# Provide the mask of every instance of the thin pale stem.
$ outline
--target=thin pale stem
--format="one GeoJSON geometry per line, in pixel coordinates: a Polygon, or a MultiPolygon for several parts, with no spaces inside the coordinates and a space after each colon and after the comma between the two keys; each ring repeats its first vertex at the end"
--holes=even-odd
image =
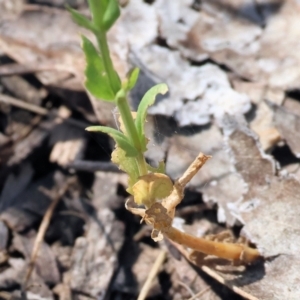
{"type": "Polygon", "coordinates": [[[151,287],[152,283],[154,279],[157,275],[166,257],[166,252],[165,250],[161,250],[154,264],[151,269],[146,281],[143,286],[137,300],[142,300],[146,299],[147,296],[151,287]]]}
{"type": "Polygon", "coordinates": [[[195,175],[205,163],[211,156],[204,155],[203,153],[199,153],[199,154],[197,157],[191,164],[185,172],[180,178],[177,183],[181,185],[181,187],[185,187],[187,184],[195,175]]]}

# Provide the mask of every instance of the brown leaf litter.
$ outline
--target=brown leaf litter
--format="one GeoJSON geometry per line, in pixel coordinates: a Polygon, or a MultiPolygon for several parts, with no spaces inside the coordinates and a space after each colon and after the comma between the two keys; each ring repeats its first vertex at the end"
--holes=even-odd
{"type": "MultiPolygon", "coordinates": [[[[164,98],[158,99],[149,116],[147,134],[151,139],[147,156],[154,161],[166,160],[167,171],[173,180],[177,180],[200,152],[213,156],[187,186],[195,195],[190,204],[189,192],[178,210],[178,216],[186,217],[185,231],[200,237],[211,233],[210,238],[229,242],[233,237],[219,234],[222,228],[215,219],[229,227],[239,226],[242,235],[257,247],[266,260],[240,270],[215,258],[193,253],[182,247],[173,245],[167,247],[179,260],[169,257],[160,267],[159,280],[153,281],[149,296],[177,299],[221,299],[241,296],[247,299],[299,299],[299,232],[299,143],[297,138],[300,112],[298,87],[299,89],[299,5],[296,0],[280,1],[167,1],[157,0],[151,3],[132,0],[124,4],[121,17],[109,34],[113,60],[123,77],[133,64],[139,66],[142,70],[138,88],[131,93],[132,103],[136,104],[146,89],[159,82],[165,81],[170,86],[170,93],[164,98]],[[199,268],[194,268],[182,258],[180,252],[199,268]]],[[[59,168],[67,172],[76,162],[93,163],[88,153],[103,151],[100,147],[91,150],[91,137],[83,134],[84,122],[95,122],[96,118],[81,101],[87,101],[83,96],[82,76],[84,65],[79,39],[78,28],[64,9],[3,0],[0,4],[0,72],[1,76],[0,91],[1,132],[0,137],[1,168],[0,275],[0,289],[21,300],[20,287],[26,273],[37,226],[52,200],[40,190],[41,185],[50,189],[55,186],[55,172],[59,168]],[[37,86],[21,75],[34,72],[40,82],[37,86]],[[58,110],[51,108],[51,97],[59,97],[58,110]],[[2,64],[2,55],[10,57],[14,62],[2,64]],[[47,158],[39,159],[41,151],[48,151],[47,158]]],[[[78,172],[76,184],[62,197],[41,247],[31,279],[34,284],[27,293],[28,299],[53,299],[55,295],[64,300],[109,297],[115,299],[129,295],[136,297],[143,286],[152,267],[164,245],[154,245],[148,242],[147,235],[141,235],[138,243],[131,240],[139,227],[137,219],[128,217],[123,209],[125,174],[102,172],[94,174],[94,185],[88,174],[78,172]],[[120,252],[124,243],[126,252],[120,252]]],[[[91,99],[99,122],[115,126],[116,113],[111,105],[91,99]]],[[[61,6],[62,1],[52,1],[53,5],[61,6]]],[[[77,2],[73,5],[85,6],[77,2]]]]}

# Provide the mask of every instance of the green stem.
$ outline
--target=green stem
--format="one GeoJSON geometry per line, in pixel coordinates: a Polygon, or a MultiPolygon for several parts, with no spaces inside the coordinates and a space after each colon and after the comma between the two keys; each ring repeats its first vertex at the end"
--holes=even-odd
{"type": "Polygon", "coordinates": [[[103,5],[102,1],[96,0],[88,0],[90,10],[92,14],[93,19],[93,23],[95,24],[97,28],[101,28],[101,25],[103,17],[103,13],[105,8],[103,5]]]}
{"type": "Polygon", "coordinates": [[[146,164],[144,156],[142,152],[141,151],[141,145],[138,133],[131,112],[128,102],[125,95],[120,95],[117,99],[117,103],[118,109],[121,115],[122,120],[126,130],[126,134],[129,138],[139,153],[136,159],[139,167],[139,172],[140,176],[145,175],[148,173],[146,164]]]}
{"type": "Polygon", "coordinates": [[[119,89],[119,86],[117,85],[116,76],[110,55],[109,49],[105,32],[98,32],[97,36],[97,40],[100,50],[103,59],[104,67],[108,75],[111,86],[114,92],[117,93],[119,89]]]}

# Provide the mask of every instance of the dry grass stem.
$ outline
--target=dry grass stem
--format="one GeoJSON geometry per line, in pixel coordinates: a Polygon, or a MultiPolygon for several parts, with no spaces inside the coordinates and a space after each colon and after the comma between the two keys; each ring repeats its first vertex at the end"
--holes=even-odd
{"type": "Polygon", "coordinates": [[[201,291],[190,298],[187,300],[196,300],[201,298],[199,297],[202,297],[205,293],[211,289],[211,287],[209,286],[207,287],[201,291]]]}
{"type": "Polygon", "coordinates": [[[159,272],[160,268],[164,261],[166,257],[166,251],[162,249],[158,256],[150,271],[150,272],[141,290],[137,300],[143,300],[146,298],[149,291],[151,287],[151,285],[155,277],[159,272]]]}
{"type": "Polygon", "coordinates": [[[51,198],[52,198],[52,201],[45,214],[40,225],[32,250],[30,259],[27,272],[26,273],[23,283],[22,287],[22,291],[26,291],[38,254],[39,249],[42,243],[47,229],[50,223],[51,219],[51,218],[56,207],[60,200],[67,190],[70,184],[71,184],[72,178],[66,182],[59,190],[54,192],[41,187],[41,190],[51,198]]]}

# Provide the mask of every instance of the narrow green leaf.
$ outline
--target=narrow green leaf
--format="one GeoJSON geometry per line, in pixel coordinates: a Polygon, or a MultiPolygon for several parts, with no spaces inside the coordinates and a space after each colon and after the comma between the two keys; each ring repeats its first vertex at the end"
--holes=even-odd
{"type": "Polygon", "coordinates": [[[66,7],[71,14],[73,21],[78,24],[78,25],[87,29],[93,32],[96,32],[97,30],[96,26],[94,25],[92,21],[91,21],[83,15],[81,14],[77,11],[73,9],[69,6],[67,5],[66,7]]]}
{"type": "Polygon", "coordinates": [[[109,30],[112,25],[113,25],[120,15],[120,10],[119,5],[117,0],[111,0],[109,1],[104,14],[102,22],[102,28],[107,31],[108,30],[109,30]]]}
{"type": "Polygon", "coordinates": [[[107,134],[112,137],[121,149],[123,149],[128,157],[133,157],[137,156],[138,153],[134,146],[133,146],[128,138],[123,134],[117,130],[109,127],[103,126],[91,126],[86,128],[87,131],[92,132],[102,132],[107,134]]]}
{"type": "Polygon", "coordinates": [[[105,70],[102,58],[91,41],[84,36],[82,36],[83,45],[82,43],[83,50],[85,54],[87,65],[86,64],[85,74],[86,78],[85,85],[88,91],[94,96],[99,99],[112,102],[115,98],[115,95],[110,85],[110,82],[107,74],[105,70]]]}
{"type": "Polygon", "coordinates": [[[132,69],[129,73],[128,78],[128,82],[126,87],[126,91],[127,89],[128,91],[132,89],[135,85],[137,81],[139,74],[140,70],[139,68],[136,68],[132,69]]]}
{"type": "Polygon", "coordinates": [[[146,147],[147,139],[145,138],[144,127],[148,107],[154,104],[156,96],[159,94],[165,94],[168,90],[168,88],[166,84],[162,83],[154,86],[148,90],[142,99],[139,105],[135,121],[136,127],[139,135],[141,139],[141,143],[143,147],[143,151],[146,151],[146,147]]]}

